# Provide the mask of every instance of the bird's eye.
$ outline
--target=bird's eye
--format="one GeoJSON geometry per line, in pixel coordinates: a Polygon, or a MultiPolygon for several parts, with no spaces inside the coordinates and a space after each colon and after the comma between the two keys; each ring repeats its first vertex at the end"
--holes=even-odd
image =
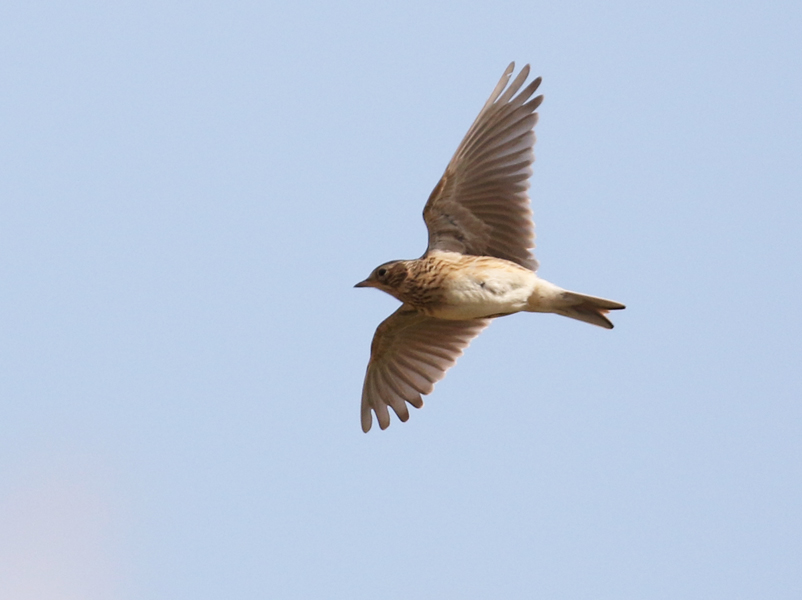
{"type": "Polygon", "coordinates": [[[384,277],[387,273],[387,269],[383,268],[379,268],[377,272],[377,276],[382,277],[384,277]]]}

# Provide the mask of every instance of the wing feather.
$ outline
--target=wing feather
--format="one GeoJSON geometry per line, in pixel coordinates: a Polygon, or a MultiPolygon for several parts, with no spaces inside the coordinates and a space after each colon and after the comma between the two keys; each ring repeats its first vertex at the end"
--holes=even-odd
{"type": "Polygon", "coordinates": [[[382,400],[391,407],[397,416],[402,422],[406,422],[409,418],[409,414],[404,397],[397,390],[393,380],[387,371],[380,371],[379,373],[377,389],[382,400]]]}
{"type": "Polygon", "coordinates": [[[534,271],[538,266],[532,253],[535,237],[528,191],[534,157],[533,148],[536,138],[533,130],[539,117],[535,111],[542,101],[542,96],[532,97],[541,82],[539,77],[523,87],[529,75],[529,65],[525,66],[510,83],[514,62],[507,69],[462,141],[424,208],[424,217],[429,233],[428,253],[434,251],[450,251],[473,255],[487,255],[510,260],[534,271]]]}
{"type": "Polygon", "coordinates": [[[390,423],[388,405],[403,422],[409,418],[407,403],[417,408],[424,406],[421,396],[430,393],[472,340],[477,335],[489,324],[491,319],[480,319],[465,321],[443,320],[421,314],[406,305],[402,306],[378,326],[371,347],[371,356],[366,373],[362,396],[361,415],[362,428],[366,433],[372,426],[372,413],[375,413],[381,429],[386,429],[390,423]]]}

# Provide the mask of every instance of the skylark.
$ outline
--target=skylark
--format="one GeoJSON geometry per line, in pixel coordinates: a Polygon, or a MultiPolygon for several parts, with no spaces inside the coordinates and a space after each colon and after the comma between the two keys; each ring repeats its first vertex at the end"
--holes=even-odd
{"type": "Polygon", "coordinates": [[[402,422],[410,418],[406,402],[419,409],[423,404],[421,394],[429,394],[473,339],[496,317],[523,311],[555,313],[610,329],[614,327],[605,314],[626,307],[617,302],[564,290],[536,276],[538,264],[531,251],[535,238],[528,190],[534,156],[536,109],[543,101],[543,95],[530,99],[542,81],[539,77],[521,89],[530,72],[527,64],[508,86],[515,65],[511,63],[458,148],[423,209],[423,217],[428,229],[428,248],[420,259],[391,261],[378,266],[369,277],[354,287],[375,287],[402,301],[402,306],[378,326],[374,336],[361,399],[361,425],[366,433],[371,427],[373,410],[382,430],[390,426],[389,405],[402,422]]]}

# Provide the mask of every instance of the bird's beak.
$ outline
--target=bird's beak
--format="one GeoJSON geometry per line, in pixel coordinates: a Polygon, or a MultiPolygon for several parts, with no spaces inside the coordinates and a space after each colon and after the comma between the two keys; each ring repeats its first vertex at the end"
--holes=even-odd
{"type": "Polygon", "coordinates": [[[368,279],[365,280],[360,282],[354,285],[356,286],[353,287],[357,288],[370,287],[374,287],[374,284],[368,279]]]}

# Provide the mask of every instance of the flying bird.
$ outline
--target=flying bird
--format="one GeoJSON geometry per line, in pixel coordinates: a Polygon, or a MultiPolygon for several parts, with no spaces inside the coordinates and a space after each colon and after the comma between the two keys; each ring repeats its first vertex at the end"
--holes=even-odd
{"type": "Polygon", "coordinates": [[[354,287],[374,287],[402,301],[402,305],[378,326],[374,336],[361,399],[361,425],[365,433],[371,429],[373,411],[382,430],[390,425],[389,406],[401,421],[409,420],[408,403],[417,408],[423,407],[422,395],[429,394],[469,344],[494,318],[523,311],[554,313],[610,329],[614,327],[605,314],[626,307],[618,302],[565,290],[536,276],[538,263],[531,251],[535,237],[528,188],[534,160],[535,126],[543,96],[532,97],[542,81],[539,76],[523,88],[530,70],[527,64],[510,83],[515,63],[510,64],[465,136],[426,203],[422,214],[428,230],[428,248],[420,259],[390,261],[375,268],[369,277],[354,287]]]}

